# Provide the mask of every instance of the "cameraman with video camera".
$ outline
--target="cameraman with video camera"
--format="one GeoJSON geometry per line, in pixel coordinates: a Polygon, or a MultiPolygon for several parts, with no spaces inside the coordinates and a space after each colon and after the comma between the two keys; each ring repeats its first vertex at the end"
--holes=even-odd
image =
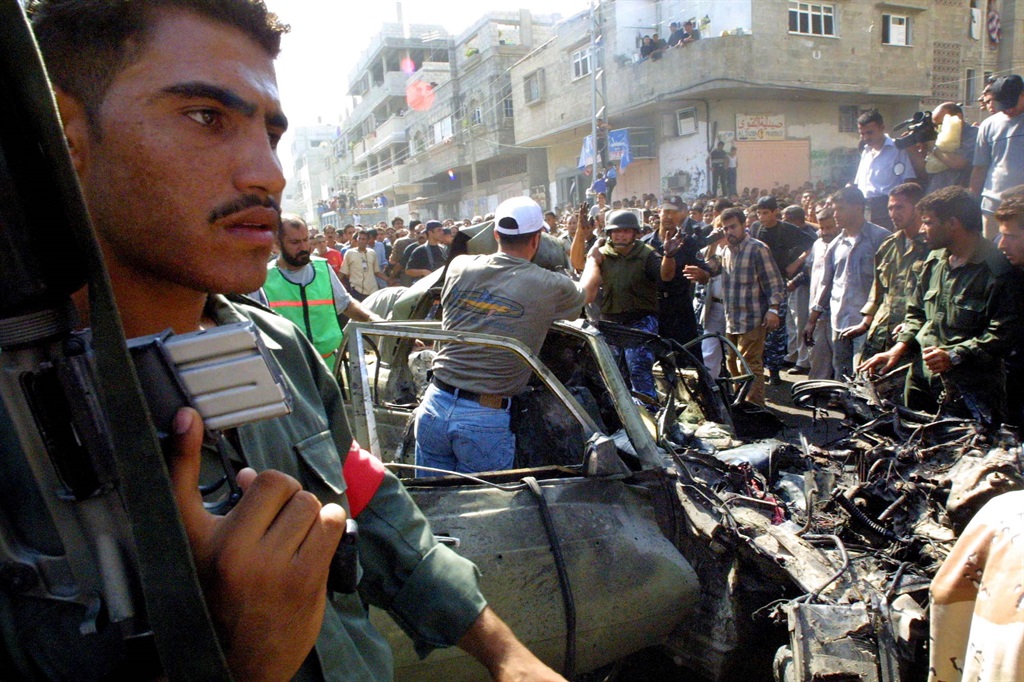
{"type": "Polygon", "coordinates": [[[966,122],[962,108],[954,102],[945,102],[934,109],[931,113],[930,139],[923,140],[909,147],[910,158],[918,177],[928,181],[922,184],[928,194],[948,186],[956,185],[968,188],[978,132],[978,128],[966,122]]]}
{"type": "Polygon", "coordinates": [[[888,214],[888,194],[896,186],[917,177],[906,149],[898,148],[893,139],[886,133],[883,117],[877,109],[871,109],[858,118],[858,130],[863,147],[859,164],[853,184],[864,193],[869,213],[869,221],[891,231],[893,226],[888,214]]]}

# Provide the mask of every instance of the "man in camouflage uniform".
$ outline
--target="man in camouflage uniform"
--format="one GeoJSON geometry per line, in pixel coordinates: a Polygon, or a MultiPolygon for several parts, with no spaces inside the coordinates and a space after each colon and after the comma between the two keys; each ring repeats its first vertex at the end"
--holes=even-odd
{"type": "Polygon", "coordinates": [[[929,250],[924,236],[921,232],[921,221],[916,205],[925,194],[919,184],[903,183],[892,190],[888,202],[889,215],[897,231],[883,241],[875,255],[875,271],[874,282],[867,302],[860,312],[865,316],[862,323],[846,333],[851,336],[868,333],[862,356],[867,358],[887,350],[893,343],[897,327],[903,322],[907,301],[920,273],[929,250]]]}
{"type": "Polygon", "coordinates": [[[927,196],[918,205],[928,244],[933,250],[925,260],[918,283],[908,301],[905,319],[895,345],[888,351],[874,356],[858,369],[889,371],[912,349],[919,346],[922,354],[913,360],[905,389],[906,404],[911,408],[935,412],[941,407],[949,412],[998,424],[1003,414],[1006,390],[1003,358],[1017,342],[1022,316],[1020,292],[1024,286],[1024,274],[1013,268],[1002,253],[982,235],[982,218],[979,203],[961,187],[950,186],[927,196]]]}

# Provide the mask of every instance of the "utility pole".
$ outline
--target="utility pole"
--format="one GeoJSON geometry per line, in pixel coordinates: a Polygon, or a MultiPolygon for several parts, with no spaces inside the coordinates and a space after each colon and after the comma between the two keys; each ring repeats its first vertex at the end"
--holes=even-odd
{"type": "Polygon", "coordinates": [[[603,60],[604,43],[602,29],[602,0],[591,0],[590,11],[590,44],[591,106],[591,137],[593,149],[591,183],[597,180],[599,154],[598,135],[599,121],[604,117],[606,110],[607,96],[604,77],[603,60]]]}

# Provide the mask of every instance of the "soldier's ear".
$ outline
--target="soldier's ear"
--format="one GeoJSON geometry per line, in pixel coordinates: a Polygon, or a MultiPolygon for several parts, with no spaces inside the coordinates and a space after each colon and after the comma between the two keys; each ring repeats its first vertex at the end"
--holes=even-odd
{"type": "Polygon", "coordinates": [[[88,154],[91,135],[88,117],[85,107],[80,100],[64,91],[60,87],[55,87],[55,95],[61,120],[63,125],[66,139],[75,169],[81,176],[88,162],[88,154]]]}

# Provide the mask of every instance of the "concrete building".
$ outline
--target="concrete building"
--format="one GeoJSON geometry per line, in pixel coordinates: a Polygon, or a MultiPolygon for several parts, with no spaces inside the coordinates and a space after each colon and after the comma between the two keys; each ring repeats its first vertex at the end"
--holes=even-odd
{"type": "Polygon", "coordinates": [[[283,211],[300,214],[308,222],[315,225],[318,214],[317,206],[320,201],[329,201],[336,190],[331,165],[331,152],[338,128],[334,125],[298,126],[291,147],[291,157],[293,162],[289,179],[282,202],[283,211]]]}
{"type": "MultiPolygon", "coordinates": [[[[865,110],[878,107],[890,128],[916,111],[946,100],[972,101],[980,91],[985,73],[1021,72],[1023,1],[993,0],[991,7],[1001,15],[1002,39],[996,44],[987,37],[984,3],[971,0],[911,0],[804,2],[780,0],[603,0],[599,4],[599,49],[590,54],[590,14],[582,14],[557,26],[555,38],[511,68],[516,144],[546,149],[550,200],[562,206],[579,201],[591,180],[577,166],[583,140],[591,131],[591,72],[597,69],[603,79],[602,122],[608,130],[627,129],[636,148],[633,161],[619,176],[615,197],[671,192],[693,197],[709,189],[707,155],[719,140],[738,149],[738,189],[822,181],[840,183],[852,180],[858,156],[857,116],[865,110]],[[665,51],[659,60],[639,60],[640,38],[655,33],[668,37],[670,23],[693,18],[702,29],[701,40],[665,51]]],[[[979,109],[970,105],[968,119],[980,118],[979,109]]]]}
{"type": "Polygon", "coordinates": [[[537,192],[543,200],[547,181],[546,155],[543,150],[519,148],[515,145],[510,73],[513,65],[552,35],[555,18],[534,17],[527,11],[489,13],[481,18],[459,37],[450,36],[438,26],[410,26],[407,35],[400,25],[385,25],[350,75],[349,94],[361,99],[343,125],[341,134],[334,144],[333,167],[335,186],[353,186],[356,198],[363,206],[384,204],[381,219],[397,216],[422,219],[467,217],[492,211],[503,198],[537,192]]]}

